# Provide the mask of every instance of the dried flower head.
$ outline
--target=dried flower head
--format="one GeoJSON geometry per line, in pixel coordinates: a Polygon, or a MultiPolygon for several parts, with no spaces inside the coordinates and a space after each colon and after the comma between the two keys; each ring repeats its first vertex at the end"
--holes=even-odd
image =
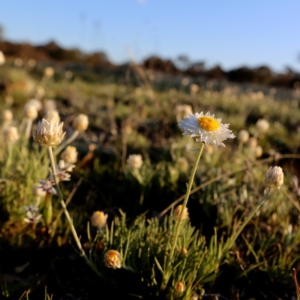
{"type": "Polygon", "coordinates": [[[13,126],[8,126],[10,127],[6,127],[3,132],[4,133],[4,137],[7,143],[12,144],[16,142],[19,138],[18,130],[17,127],[13,126]]]}
{"type": "Polygon", "coordinates": [[[37,129],[33,132],[33,136],[34,140],[42,146],[47,147],[51,147],[59,145],[62,141],[65,135],[65,132],[63,132],[62,127],[63,127],[63,123],[57,124],[59,123],[52,121],[54,120],[41,119],[43,120],[38,123],[37,129]]]}
{"type": "Polygon", "coordinates": [[[93,226],[98,228],[99,230],[106,226],[108,215],[103,213],[102,211],[95,211],[91,217],[91,223],[93,226]]]}
{"type": "Polygon", "coordinates": [[[242,144],[244,144],[248,142],[249,138],[249,132],[245,130],[241,130],[238,134],[237,139],[238,137],[238,141],[242,144]]]}
{"type": "Polygon", "coordinates": [[[105,265],[106,267],[115,269],[117,268],[121,268],[121,256],[119,252],[115,250],[109,250],[109,251],[105,253],[104,260],[105,265]]]}
{"type": "Polygon", "coordinates": [[[284,178],[284,174],[281,167],[279,167],[275,166],[274,168],[270,167],[270,168],[265,176],[265,184],[268,188],[273,189],[280,189],[280,188],[283,184],[284,178]]]}
{"type": "Polygon", "coordinates": [[[127,163],[130,169],[132,170],[136,170],[141,168],[143,164],[143,160],[141,155],[139,154],[132,154],[131,156],[130,154],[127,160],[127,163]]]}
{"type": "Polygon", "coordinates": [[[84,114],[80,114],[74,119],[73,124],[73,126],[75,130],[80,131],[85,131],[88,127],[89,123],[88,116],[84,114]]]}
{"type": "Polygon", "coordinates": [[[226,146],[222,141],[231,138],[235,138],[235,137],[231,130],[228,130],[229,124],[222,124],[222,119],[218,118],[218,119],[214,118],[214,115],[210,115],[210,112],[208,112],[204,115],[202,111],[201,113],[190,114],[187,118],[181,120],[178,126],[184,131],[183,135],[188,135],[196,139],[196,143],[197,142],[205,143],[206,145],[213,144],[217,146],[226,146]]]}
{"type": "Polygon", "coordinates": [[[65,162],[69,164],[73,164],[77,162],[78,152],[77,153],[76,147],[72,146],[68,146],[61,154],[60,158],[64,160],[65,162]]]}
{"type": "MultiPolygon", "coordinates": [[[[179,205],[175,208],[174,213],[174,218],[177,219],[179,218],[182,210],[182,208],[184,206],[180,205],[179,205]]],[[[185,207],[183,212],[182,219],[183,220],[188,219],[189,216],[187,207],[185,207]]]]}

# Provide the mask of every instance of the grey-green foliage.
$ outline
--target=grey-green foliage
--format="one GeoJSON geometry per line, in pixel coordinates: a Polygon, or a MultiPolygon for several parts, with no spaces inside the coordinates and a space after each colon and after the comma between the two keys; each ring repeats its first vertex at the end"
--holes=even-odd
{"type": "Polygon", "coordinates": [[[213,281],[217,275],[224,244],[218,241],[215,234],[207,244],[204,236],[190,224],[189,220],[184,220],[180,227],[180,232],[174,255],[170,269],[168,269],[167,262],[168,254],[170,253],[174,230],[175,222],[173,213],[161,221],[157,218],[147,219],[145,215],[141,215],[133,221],[132,225],[127,226],[126,215],[121,212],[121,218],[116,218],[111,227],[102,232],[98,232],[90,251],[91,256],[99,271],[104,277],[109,278],[104,274],[108,271],[104,264],[104,255],[107,251],[112,249],[120,252],[122,257],[122,267],[129,272],[134,272],[139,274],[139,282],[133,284],[141,285],[149,288],[149,293],[154,295],[167,294],[171,299],[176,296],[175,289],[177,283],[182,282],[185,287],[184,291],[179,297],[185,299],[189,299],[193,291],[201,289],[204,283],[213,281]],[[162,279],[165,272],[172,272],[172,275],[167,285],[163,285],[162,279]],[[100,243],[103,248],[99,254],[97,250],[100,243]]]}

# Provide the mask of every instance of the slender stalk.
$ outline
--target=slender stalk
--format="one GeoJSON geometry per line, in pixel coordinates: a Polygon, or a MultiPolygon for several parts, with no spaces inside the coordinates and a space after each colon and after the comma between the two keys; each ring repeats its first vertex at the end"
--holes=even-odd
{"type": "Polygon", "coordinates": [[[31,119],[27,119],[26,129],[25,130],[25,134],[26,140],[29,140],[31,133],[32,126],[33,120],[31,119]]]}
{"type": "Polygon", "coordinates": [[[98,272],[86,255],[76,231],[75,226],[74,228],[73,222],[66,207],[66,205],[63,199],[62,193],[60,188],[59,186],[59,182],[56,173],[53,151],[52,147],[48,147],[49,154],[51,163],[51,166],[53,174],[55,185],[59,199],[65,215],[68,221],[74,238],[80,253],[80,254],[84,259],[89,266],[98,274],[98,272]]]}
{"type": "Polygon", "coordinates": [[[58,153],[62,151],[67,146],[75,140],[79,133],[79,132],[77,129],[72,135],[56,149],[55,153],[58,153]]]}
{"type": "Polygon", "coordinates": [[[170,271],[164,274],[163,283],[163,288],[165,288],[170,277],[172,273],[171,266],[172,261],[176,246],[179,233],[180,226],[182,223],[183,214],[187,204],[190,194],[194,179],[199,162],[203,151],[204,145],[205,144],[201,144],[196,160],[194,164],[187,188],[187,189],[181,210],[180,215],[176,222],[175,227],[174,239],[172,245],[170,255],[168,256],[167,269],[167,270],[171,270],[170,271]]]}
{"type": "Polygon", "coordinates": [[[221,255],[220,260],[222,260],[226,254],[230,249],[233,245],[236,240],[242,231],[248,223],[260,208],[264,202],[270,194],[272,189],[268,188],[266,192],[255,207],[247,217],[244,221],[239,228],[229,240],[227,245],[224,248],[221,255]]]}

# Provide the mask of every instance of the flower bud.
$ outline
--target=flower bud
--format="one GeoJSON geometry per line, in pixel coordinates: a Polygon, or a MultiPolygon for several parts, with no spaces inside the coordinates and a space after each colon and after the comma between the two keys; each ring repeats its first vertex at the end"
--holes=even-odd
{"type": "Polygon", "coordinates": [[[66,163],[73,164],[77,162],[78,153],[75,147],[73,146],[68,146],[61,154],[61,159],[63,159],[66,163]]]}
{"type": "Polygon", "coordinates": [[[256,124],[257,129],[259,133],[266,133],[268,131],[269,127],[270,126],[268,121],[264,119],[259,119],[256,124]]]}
{"type": "Polygon", "coordinates": [[[44,70],[44,76],[50,78],[54,75],[54,69],[51,67],[46,67],[44,70]]]}
{"type": "Polygon", "coordinates": [[[180,281],[179,280],[176,284],[175,289],[175,294],[179,295],[183,293],[185,289],[185,285],[180,281]]]}
{"type": "Polygon", "coordinates": [[[276,167],[271,167],[265,176],[265,185],[271,189],[280,189],[281,185],[282,186],[284,179],[284,174],[281,167],[274,166],[276,167]]]}
{"type": "Polygon", "coordinates": [[[115,250],[109,250],[109,251],[105,253],[104,260],[105,265],[106,267],[115,269],[117,268],[121,268],[121,256],[119,252],[115,250]]]}
{"type": "Polygon", "coordinates": [[[5,128],[4,131],[4,136],[7,143],[11,144],[16,142],[19,138],[18,129],[16,127],[12,126],[5,128]]]}
{"type": "Polygon", "coordinates": [[[130,154],[127,160],[127,163],[130,169],[133,170],[140,169],[142,167],[143,163],[142,156],[139,154],[132,154],[131,156],[130,154]]]}
{"type": "Polygon", "coordinates": [[[13,114],[11,110],[7,109],[5,109],[2,113],[2,117],[4,122],[8,122],[12,120],[13,118],[13,114]]]}
{"type": "Polygon", "coordinates": [[[2,51],[0,51],[0,66],[4,64],[5,62],[5,57],[2,51]]]}
{"type": "MultiPolygon", "coordinates": [[[[182,210],[182,205],[180,205],[176,207],[174,211],[174,218],[177,219],[179,218],[182,210]]],[[[182,219],[183,220],[184,220],[188,218],[188,210],[186,206],[183,212],[182,219]]]]}
{"type": "Polygon", "coordinates": [[[27,119],[34,120],[38,117],[38,112],[36,108],[37,107],[30,103],[28,103],[24,106],[24,110],[25,116],[27,119]]]}
{"type": "Polygon", "coordinates": [[[80,114],[74,119],[73,124],[73,126],[75,130],[80,131],[85,131],[88,127],[89,123],[88,116],[84,114],[80,114]]]}
{"type": "Polygon", "coordinates": [[[99,229],[101,229],[106,226],[108,215],[103,213],[102,211],[98,211],[94,212],[91,218],[91,224],[99,229]]]}
{"type": "Polygon", "coordinates": [[[241,130],[238,134],[238,136],[237,137],[240,143],[243,144],[247,143],[249,139],[249,135],[248,131],[244,130],[241,130]]]}

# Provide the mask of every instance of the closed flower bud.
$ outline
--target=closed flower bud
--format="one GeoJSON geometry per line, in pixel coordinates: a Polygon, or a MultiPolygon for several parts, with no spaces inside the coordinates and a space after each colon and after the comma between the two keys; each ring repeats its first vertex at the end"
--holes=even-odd
{"type": "Polygon", "coordinates": [[[121,268],[121,256],[119,252],[115,250],[110,250],[105,254],[104,258],[104,262],[106,267],[115,269],[117,268],[121,268]]]}
{"type": "Polygon", "coordinates": [[[133,170],[139,169],[141,168],[143,164],[143,160],[141,155],[139,154],[132,154],[131,156],[130,154],[127,160],[127,163],[130,169],[133,170]]]}
{"type": "Polygon", "coordinates": [[[54,69],[51,67],[46,67],[44,70],[44,76],[49,78],[53,76],[54,74],[54,69]]]}
{"type": "Polygon", "coordinates": [[[238,136],[237,137],[240,143],[243,144],[247,143],[249,139],[249,135],[248,131],[244,130],[241,130],[238,134],[238,136]]]}
{"type": "Polygon", "coordinates": [[[61,156],[60,156],[65,162],[69,164],[73,164],[77,162],[78,153],[75,147],[73,146],[68,146],[61,154],[61,156]]]}
{"type": "Polygon", "coordinates": [[[108,215],[103,213],[102,211],[98,211],[94,212],[91,218],[91,224],[99,229],[101,229],[106,226],[108,215]]]}
{"type": "Polygon", "coordinates": [[[35,107],[37,111],[40,111],[42,108],[42,104],[40,100],[34,98],[30,100],[29,100],[26,105],[31,105],[35,107]]]}
{"type": "Polygon", "coordinates": [[[11,144],[16,142],[19,138],[18,129],[16,127],[12,126],[5,128],[4,131],[4,136],[7,143],[11,144]]]}
{"type": "Polygon", "coordinates": [[[88,116],[84,114],[80,114],[74,119],[73,124],[73,126],[75,130],[80,131],[85,131],[88,127],[89,123],[88,116]]]}
{"type": "Polygon", "coordinates": [[[60,122],[60,118],[59,113],[57,110],[47,110],[45,114],[46,118],[46,119],[50,119],[55,122],[59,123],[60,122]]]}
{"type": "Polygon", "coordinates": [[[180,281],[176,283],[175,290],[175,294],[181,294],[183,293],[185,289],[185,285],[180,281]]]}
{"type": "Polygon", "coordinates": [[[270,167],[270,168],[265,177],[265,185],[271,189],[280,189],[281,185],[282,186],[284,178],[284,174],[281,167],[279,167],[275,166],[274,168],[270,167]]]}
{"type": "Polygon", "coordinates": [[[189,164],[187,159],[184,157],[180,157],[180,159],[179,157],[177,161],[179,168],[180,172],[185,173],[187,173],[189,168],[189,164]]]}
{"type": "Polygon", "coordinates": [[[268,121],[264,119],[259,119],[256,124],[256,125],[258,132],[262,133],[266,133],[268,131],[269,127],[270,126],[268,121]]]}
{"type": "MultiPolygon", "coordinates": [[[[174,211],[174,218],[177,219],[179,218],[182,210],[182,205],[180,205],[176,207],[174,211]]],[[[188,210],[186,206],[183,212],[182,219],[183,220],[184,220],[188,218],[188,210]]]]}
{"type": "Polygon", "coordinates": [[[24,110],[25,116],[26,118],[32,120],[36,119],[38,116],[38,112],[36,106],[30,103],[28,103],[24,106],[24,110]]]}
{"type": "Polygon", "coordinates": [[[12,120],[13,118],[13,114],[11,110],[5,109],[2,113],[2,117],[4,122],[8,122],[12,120]]]}
{"type": "Polygon", "coordinates": [[[51,147],[59,145],[62,141],[65,135],[65,133],[62,128],[63,127],[63,123],[57,124],[59,123],[52,121],[54,120],[41,119],[43,120],[38,123],[37,129],[33,132],[33,136],[34,140],[42,146],[47,147],[51,147]]]}
{"type": "Polygon", "coordinates": [[[2,51],[0,51],[0,66],[4,64],[5,62],[5,57],[2,51]]]}

